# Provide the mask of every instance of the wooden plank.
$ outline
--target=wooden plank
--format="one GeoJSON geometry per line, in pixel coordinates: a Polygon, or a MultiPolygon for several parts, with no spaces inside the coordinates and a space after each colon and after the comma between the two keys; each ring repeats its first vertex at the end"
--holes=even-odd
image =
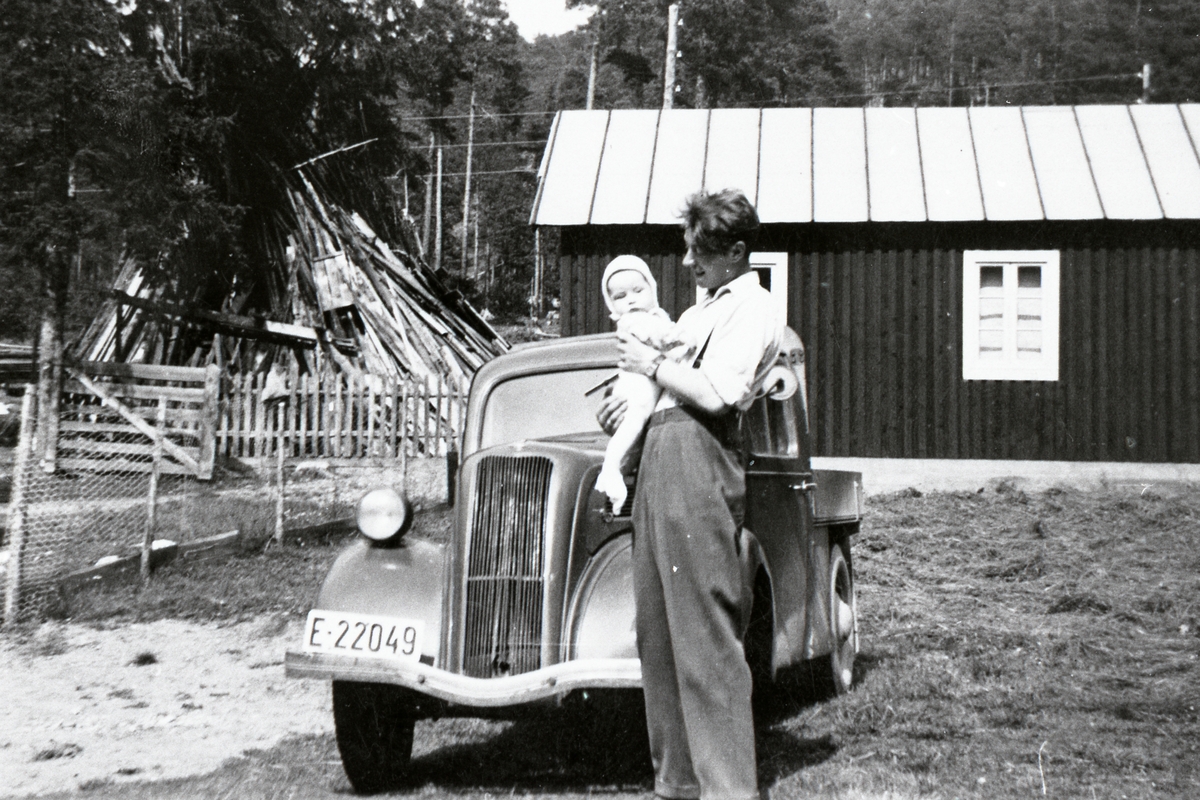
{"type": "Polygon", "coordinates": [[[759,154],[759,133],[761,112],[757,109],[747,108],[723,108],[711,110],[702,184],[707,191],[718,191],[729,188],[739,189],[754,205],[757,201],[759,154]]]}
{"type": "Polygon", "coordinates": [[[1164,215],[1128,109],[1124,106],[1077,106],[1075,110],[1084,144],[1096,183],[1106,219],[1159,219],[1164,215]]]}
{"type": "Polygon", "coordinates": [[[678,214],[687,196],[701,189],[703,180],[709,112],[695,109],[664,110],[660,120],[645,218],[647,224],[678,224],[678,214]]]}
{"type": "MultiPolygon", "coordinates": [[[[197,477],[202,480],[211,480],[215,464],[216,449],[216,431],[220,409],[219,396],[220,392],[221,370],[216,364],[210,364],[205,369],[205,386],[198,429],[200,440],[200,448],[197,459],[198,466],[197,477]]],[[[168,421],[174,416],[172,410],[164,409],[168,421]]]]}
{"type": "Polygon", "coordinates": [[[604,145],[589,222],[594,225],[615,224],[641,224],[644,220],[655,148],[659,111],[642,109],[612,110],[604,145]]]}
{"type": "Polygon", "coordinates": [[[967,111],[974,143],[986,220],[1040,220],[1044,216],[1020,110],[1015,107],[973,107],[967,111]]]}
{"type": "MultiPolygon", "coordinates": [[[[138,416],[130,413],[120,401],[108,394],[106,390],[93,382],[87,376],[75,369],[68,367],[67,371],[78,381],[103,400],[107,406],[115,410],[140,432],[153,439],[161,438],[155,429],[138,416]]],[[[198,471],[199,466],[195,460],[181,448],[167,440],[163,440],[163,446],[166,452],[183,464],[194,473],[198,471]]]]}
{"type": "Polygon", "coordinates": [[[297,416],[295,429],[296,435],[295,455],[300,458],[304,458],[309,455],[308,440],[309,423],[308,419],[309,405],[309,374],[304,374],[297,377],[298,389],[298,396],[296,402],[296,410],[297,416]]]}
{"type": "MultiPolygon", "coordinates": [[[[202,404],[205,398],[205,390],[201,388],[185,388],[165,386],[146,386],[135,384],[115,384],[103,382],[96,384],[104,386],[108,395],[128,400],[156,401],[162,399],[172,402],[202,404]]],[[[82,393],[88,391],[82,382],[68,380],[63,383],[63,391],[70,393],[82,393]]]]}
{"type": "Polygon", "coordinates": [[[242,373],[241,378],[242,402],[242,411],[239,450],[238,455],[242,457],[250,457],[252,453],[253,419],[253,375],[242,373]]]}
{"type": "Polygon", "coordinates": [[[818,108],[813,110],[812,148],[813,152],[813,219],[817,222],[863,222],[869,219],[865,133],[863,109],[851,108],[818,108]]]}
{"type": "Polygon", "coordinates": [[[789,222],[803,223],[812,221],[812,109],[766,109],[762,110],[757,212],[762,223],[789,222]]]}
{"type": "Polygon", "coordinates": [[[1070,106],[1023,108],[1022,113],[1039,190],[1047,219],[1103,219],[1103,212],[1073,110],[1070,106]]]}
{"type": "MultiPolygon", "coordinates": [[[[140,455],[151,457],[155,446],[152,442],[138,443],[104,441],[80,437],[73,437],[69,439],[60,439],[60,452],[69,452],[73,451],[78,454],[88,453],[109,454],[140,455]]],[[[201,449],[197,446],[184,446],[179,448],[194,458],[199,456],[201,449]]]]}
{"type": "Polygon", "coordinates": [[[393,379],[390,385],[390,396],[391,394],[389,440],[386,444],[384,451],[385,456],[389,455],[394,458],[400,455],[399,451],[403,429],[401,423],[401,383],[400,379],[393,379]]]}
{"type": "Polygon", "coordinates": [[[443,413],[444,382],[441,376],[436,376],[434,380],[434,385],[436,390],[435,411],[434,438],[434,446],[433,453],[437,454],[441,454],[442,450],[442,444],[445,431],[443,425],[443,413]]]}
{"type": "Polygon", "coordinates": [[[545,226],[582,225],[588,223],[610,112],[573,110],[560,112],[554,144],[549,156],[537,211],[537,224],[545,226]]]}
{"type": "Polygon", "coordinates": [[[1174,105],[1143,104],[1130,106],[1129,110],[1150,171],[1154,186],[1165,216],[1176,219],[1200,219],[1200,163],[1194,150],[1179,107],[1174,105]]]}
{"type": "Polygon", "coordinates": [[[965,108],[920,108],[916,110],[921,162],[928,219],[938,221],[967,221],[984,219],[983,204],[970,124],[965,108]]]}
{"type": "Polygon", "coordinates": [[[381,411],[382,403],[378,401],[372,382],[368,382],[366,403],[365,407],[367,418],[366,422],[367,428],[365,455],[371,457],[377,456],[376,417],[381,411]]]}
{"type": "Polygon", "coordinates": [[[113,362],[84,361],[76,365],[85,373],[92,376],[119,377],[141,380],[157,380],[192,383],[204,383],[206,379],[205,368],[199,368],[113,362]]]}
{"type": "Polygon", "coordinates": [[[868,206],[871,221],[925,221],[927,217],[915,108],[869,108],[865,110],[868,206]]]}

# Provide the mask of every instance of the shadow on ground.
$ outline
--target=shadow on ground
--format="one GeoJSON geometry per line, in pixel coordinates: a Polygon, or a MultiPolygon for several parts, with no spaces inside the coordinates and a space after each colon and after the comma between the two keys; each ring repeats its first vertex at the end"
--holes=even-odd
{"type": "MultiPolygon", "coordinates": [[[[640,695],[619,693],[585,709],[569,709],[510,722],[469,719],[447,719],[418,723],[415,754],[408,786],[386,796],[435,795],[439,797],[464,797],[485,794],[552,794],[566,798],[601,793],[616,799],[624,795],[645,797],[652,792],[653,778],[640,695]]],[[[333,734],[290,737],[271,749],[250,751],[215,772],[195,777],[147,784],[116,778],[81,787],[91,799],[154,800],[189,797],[290,798],[297,800],[324,800],[354,796],[341,766],[333,734]]],[[[838,747],[830,737],[809,739],[775,725],[758,727],[759,778],[766,787],[802,770],[832,758],[838,747]]]]}

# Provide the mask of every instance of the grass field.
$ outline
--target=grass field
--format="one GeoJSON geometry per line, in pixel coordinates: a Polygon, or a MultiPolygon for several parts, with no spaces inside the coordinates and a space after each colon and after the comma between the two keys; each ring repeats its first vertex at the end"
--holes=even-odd
{"type": "MultiPolygon", "coordinates": [[[[772,724],[760,727],[760,777],[772,798],[1200,798],[1200,489],[1117,486],[1094,492],[1055,489],[1033,495],[1004,484],[994,491],[921,496],[914,491],[870,499],[863,531],[853,542],[862,641],[854,692],[815,704],[798,691],[772,724]]],[[[635,714],[620,714],[604,725],[585,725],[572,718],[518,723],[446,720],[419,725],[413,794],[425,796],[648,794],[651,776],[635,714]]],[[[128,588],[90,592],[72,600],[72,619],[106,625],[170,616],[203,619],[305,614],[338,547],[334,544],[246,551],[229,561],[167,567],[145,591],[128,588]]],[[[329,798],[348,792],[331,736],[292,740],[232,763],[203,782],[123,794],[132,797],[221,795],[233,787],[231,796],[329,798]]],[[[416,534],[444,540],[450,515],[440,508],[420,516],[416,534]]]]}

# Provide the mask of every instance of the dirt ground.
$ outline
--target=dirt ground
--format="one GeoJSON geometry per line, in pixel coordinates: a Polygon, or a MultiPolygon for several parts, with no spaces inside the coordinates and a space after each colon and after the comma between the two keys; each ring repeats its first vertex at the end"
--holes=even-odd
{"type": "Polygon", "coordinates": [[[328,684],[286,679],[283,672],[284,649],[300,639],[301,622],[268,617],[252,623],[200,624],[168,620],[104,630],[69,624],[49,623],[26,635],[0,638],[0,667],[5,699],[0,710],[0,797],[22,797],[56,791],[70,791],[129,781],[152,781],[210,772],[247,749],[269,747],[290,734],[315,734],[333,730],[328,684]]]}

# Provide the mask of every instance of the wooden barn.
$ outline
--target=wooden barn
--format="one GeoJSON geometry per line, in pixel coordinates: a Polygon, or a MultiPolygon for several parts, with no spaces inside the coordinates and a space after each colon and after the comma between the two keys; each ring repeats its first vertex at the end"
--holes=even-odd
{"type": "Polygon", "coordinates": [[[868,108],[564,111],[556,118],[541,166],[531,223],[558,229],[563,334],[572,335],[611,330],[598,284],[603,268],[616,255],[633,252],[648,260],[659,282],[661,303],[674,317],[694,301],[694,285],[680,264],[683,250],[677,215],[685,196],[700,188],[739,187],[757,206],[764,227],[753,262],[806,344],[816,456],[861,458],[1023,460],[1191,465],[1200,460],[1200,104],[1060,107],[868,108]]]}

